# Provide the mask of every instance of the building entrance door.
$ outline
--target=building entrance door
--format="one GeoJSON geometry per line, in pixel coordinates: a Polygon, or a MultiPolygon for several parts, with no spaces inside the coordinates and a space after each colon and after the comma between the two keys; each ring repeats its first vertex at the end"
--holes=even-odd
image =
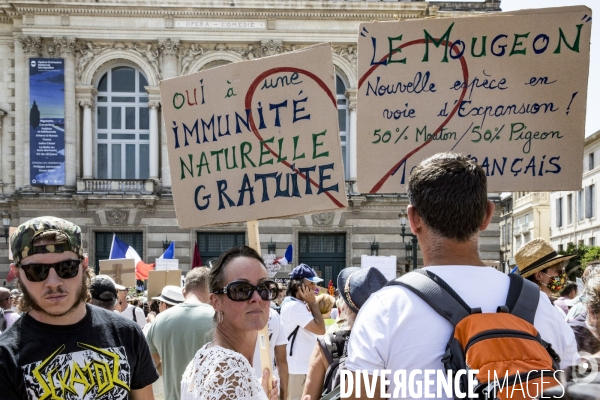
{"type": "Polygon", "coordinates": [[[303,263],[308,265],[315,269],[324,281],[320,284],[326,288],[331,279],[335,287],[337,287],[337,277],[341,269],[346,267],[346,233],[320,234],[316,234],[300,233],[299,238],[299,263],[303,263]]]}

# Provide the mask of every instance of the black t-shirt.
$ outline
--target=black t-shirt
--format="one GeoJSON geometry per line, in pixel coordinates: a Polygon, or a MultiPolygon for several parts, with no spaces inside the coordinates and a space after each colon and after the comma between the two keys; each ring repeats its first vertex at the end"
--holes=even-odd
{"type": "Polygon", "coordinates": [[[152,360],[147,343],[138,324],[115,313],[90,305],[86,305],[86,316],[75,324],[66,326],[50,325],[39,322],[27,314],[15,322],[13,326],[0,335],[0,397],[4,400],[13,400],[46,398],[115,400],[130,399],[129,391],[143,388],[157,380],[158,374],[152,360]]]}
{"type": "Polygon", "coordinates": [[[590,331],[586,324],[587,312],[585,312],[580,314],[570,321],[568,323],[574,332],[578,348],[579,351],[583,351],[587,352],[591,354],[595,354],[600,351],[600,342],[590,331]]]}

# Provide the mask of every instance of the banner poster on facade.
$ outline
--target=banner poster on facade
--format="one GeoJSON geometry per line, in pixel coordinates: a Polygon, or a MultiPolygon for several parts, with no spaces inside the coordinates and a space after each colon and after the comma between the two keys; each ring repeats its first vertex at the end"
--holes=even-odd
{"type": "Polygon", "coordinates": [[[591,30],[591,9],[581,6],[492,14],[484,16],[366,23],[360,25],[358,37],[358,68],[359,84],[357,99],[358,183],[361,193],[405,193],[407,180],[414,167],[427,157],[440,152],[455,152],[468,155],[486,171],[489,192],[573,190],[581,189],[581,183],[591,30]]]}
{"type": "Polygon", "coordinates": [[[339,209],[347,206],[338,124],[331,44],[321,44],[298,51],[251,61],[240,62],[163,81],[159,84],[165,123],[174,202],[179,226],[185,228],[279,217],[339,209]]]}
{"type": "Polygon", "coordinates": [[[29,94],[30,102],[29,123],[30,137],[30,185],[65,185],[65,149],[64,126],[65,107],[64,98],[64,58],[30,58],[29,64],[30,90],[29,94]]]}

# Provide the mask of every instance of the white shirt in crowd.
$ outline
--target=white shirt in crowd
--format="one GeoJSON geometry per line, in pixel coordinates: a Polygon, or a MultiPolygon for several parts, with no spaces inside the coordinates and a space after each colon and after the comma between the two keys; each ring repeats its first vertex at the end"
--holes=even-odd
{"type": "Polygon", "coordinates": [[[281,310],[281,318],[284,328],[286,340],[295,328],[300,325],[293,347],[291,357],[290,352],[291,340],[287,342],[287,350],[288,370],[289,374],[307,374],[310,357],[317,341],[317,335],[303,328],[314,319],[314,317],[305,303],[290,296],[291,300],[287,300],[282,303],[281,310]]]}
{"type": "Polygon", "coordinates": [[[146,318],[144,312],[141,308],[128,304],[127,308],[120,313],[120,315],[128,319],[133,320],[134,320],[133,316],[133,312],[135,312],[136,317],[136,321],[140,326],[142,329],[146,324],[146,318]]]}
{"type": "MultiPolygon", "coordinates": [[[[392,371],[406,370],[407,377],[411,370],[424,369],[444,370],[441,359],[453,330],[453,326],[410,290],[397,286],[385,287],[371,296],[361,309],[354,324],[349,343],[346,366],[350,371],[367,370],[371,375],[374,370],[388,369],[392,371]]],[[[495,312],[498,306],[505,305],[509,284],[509,276],[489,267],[462,266],[436,266],[424,268],[440,276],[471,307],[481,307],[482,312],[495,312]]],[[[535,327],[545,341],[551,343],[552,347],[561,358],[561,369],[578,362],[577,346],[573,332],[551,303],[546,294],[540,292],[540,298],[534,322],[535,327]]],[[[429,393],[438,393],[435,385],[429,388],[429,393]]],[[[389,394],[393,392],[395,387],[393,377],[389,394]]],[[[443,399],[448,399],[443,391],[443,399]]]]}
{"type": "MultiPolygon", "coordinates": [[[[275,310],[271,309],[268,324],[268,330],[270,346],[270,354],[273,365],[275,360],[274,352],[275,346],[283,345],[287,345],[287,338],[284,331],[280,316],[275,310]]],[[[260,344],[257,339],[253,361],[253,365],[258,379],[262,379],[262,374],[260,356],[260,344]]],[[[273,374],[279,381],[279,375],[277,370],[272,364],[273,374]]]]}

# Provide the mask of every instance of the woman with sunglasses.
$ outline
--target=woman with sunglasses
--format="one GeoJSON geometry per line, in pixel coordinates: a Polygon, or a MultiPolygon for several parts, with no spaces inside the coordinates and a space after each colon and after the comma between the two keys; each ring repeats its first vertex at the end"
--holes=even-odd
{"type": "Polygon", "coordinates": [[[263,374],[262,385],[256,378],[252,363],[258,333],[268,322],[270,302],[276,298],[279,292],[277,284],[269,279],[265,265],[260,255],[250,247],[244,246],[237,248],[232,248],[222,254],[214,264],[209,276],[210,301],[215,311],[216,328],[213,341],[202,347],[196,354],[184,372],[181,385],[181,400],[206,399],[247,399],[276,400],[278,396],[277,386],[275,380],[271,390],[267,390],[268,370],[263,374]]]}

